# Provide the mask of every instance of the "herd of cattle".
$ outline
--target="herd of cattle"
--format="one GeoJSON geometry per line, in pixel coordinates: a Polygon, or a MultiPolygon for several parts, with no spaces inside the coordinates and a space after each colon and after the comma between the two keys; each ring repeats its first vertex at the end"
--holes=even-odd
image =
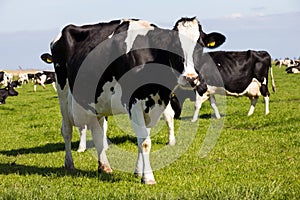
{"type": "MultiPolygon", "coordinates": [[[[265,102],[265,114],[269,114],[269,102],[268,77],[270,69],[272,88],[275,93],[276,89],[272,71],[271,57],[267,51],[218,51],[203,53],[204,48],[213,49],[223,44],[227,38],[220,33],[214,32],[208,34],[204,32],[197,18],[182,18],[177,21],[172,29],[163,29],[147,21],[134,19],[116,20],[109,22],[81,26],[67,25],[50,44],[51,54],[47,53],[41,54],[41,59],[47,63],[54,65],[55,73],[39,72],[33,76],[35,85],[40,84],[52,83],[56,80],[56,87],[59,99],[62,121],[61,132],[65,142],[65,168],[70,170],[75,169],[71,151],[72,126],[78,127],[82,137],[80,144],[82,146],[80,151],[84,151],[86,130],[91,130],[92,135],[98,156],[98,171],[111,174],[112,170],[105,152],[108,147],[106,136],[107,126],[107,116],[125,113],[129,114],[132,127],[137,136],[138,152],[135,173],[142,176],[142,182],[146,184],[156,184],[150,163],[150,154],[151,146],[150,131],[163,113],[169,128],[169,145],[175,145],[174,126],[174,118],[179,117],[182,105],[186,98],[196,98],[195,105],[195,111],[192,121],[196,121],[203,101],[209,100],[217,118],[221,118],[214,95],[218,94],[238,97],[247,96],[250,100],[249,116],[253,114],[258,97],[263,95],[265,102]],[[191,92],[181,92],[187,90],[191,92]]],[[[25,83],[30,81],[29,74],[19,78],[19,82],[25,83]]],[[[5,84],[9,92],[10,85],[9,81],[5,84]]]]}
{"type": "Polygon", "coordinates": [[[42,85],[43,88],[45,88],[45,84],[52,84],[54,89],[56,90],[55,83],[55,72],[47,71],[38,71],[34,73],[20,73],[17,80],[13,80],[13,74],[9,73],[5,71],[0,71],[0,104],[4,104],[7,102],[5,101],[8,96],[18,96],[18,92],[13,88],[19,87],[24,84],[27,84],[31,82],[34,84],[34,90],[36,93],[36,89],[37,85],[42,85]],[[4,88],[1,87],[3,86],[4,88]]]}

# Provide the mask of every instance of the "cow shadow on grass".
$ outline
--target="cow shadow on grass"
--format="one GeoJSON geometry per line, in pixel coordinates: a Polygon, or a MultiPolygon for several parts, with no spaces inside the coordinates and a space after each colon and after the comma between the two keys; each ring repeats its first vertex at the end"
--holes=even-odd
{"type": "Polygon", "coordinates": [[[96,171],[89,171],[78,169],[70,171],[67,170],[63,167],[46,167],[32,166],[17,164],[14,162],[11,163],[0,163],[0,174],[6,175],[13,174],[28,176],[29,175],[40,175],[44,177],[50,177],[48,178],[59,177],[64,177],[68,176],[75,177],[79,177],[98,178],[100,182],[101,181],[108,182],[118,182],[122,180],[122,178],[117,174],[107,174],[99,173],[96,171]]]}
{"type": "MultiPolygon", "coordinates": [[[[30,148],[24,148],[8,150],[4,150],[0,151],[0,155],[1,154],[8,156],[15,156],[25,154],[30,154],[34,153],[41,154],[45,154],[49,153],[54,152],[64,151],[65,149],[64,143],[48,143],[48,144],[41,146],[34,147],[30,148]]],[[[79,144],[79,142],[72,142],[72,150],[76,150],[79,144]]]]}

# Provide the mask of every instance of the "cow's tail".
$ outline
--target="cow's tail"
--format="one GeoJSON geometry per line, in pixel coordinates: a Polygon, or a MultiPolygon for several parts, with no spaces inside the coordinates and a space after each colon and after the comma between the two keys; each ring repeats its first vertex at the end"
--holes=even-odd
{"type": "Polygon", "coordinates": [[[273,73],[272,66],[271,64],[270,66],[270,73],[272,85],[272,89],[275,94],[276,92],[276,87],[273,73]]]}

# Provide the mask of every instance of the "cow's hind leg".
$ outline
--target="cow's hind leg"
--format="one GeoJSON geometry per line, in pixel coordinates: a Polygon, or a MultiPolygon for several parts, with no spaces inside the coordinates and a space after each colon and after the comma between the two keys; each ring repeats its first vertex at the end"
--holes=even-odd
{"type": "Polygon", "coordinates": [[[98,172],[112,173],[112,170],[108,161],[105,151],[107,150],[108,146],[106,135],[107,123],[105,117],[100,118],[99,122],[96,117],[93,120],[91,129],[92,135],[93,140],[97,151],[99,167],[98,165],[98,172]]]}
{"type": "Polygon", "coordinates": [[[77,152],[84,152],[86,149],[86,136],[87,126],[86,126],[83,128],[80,127],[79,129],[80,135],[80,141],[79,146],[77,152]]]}
{"type": "Polygon", "coordinates": [[[210,100],[211,106],[213,109],[215,113],[216,118],[219,119],[221,118],[221,116],[218,109],[216,102],[215,96],[214,95],[210,95],[210,100]]]}
{"type": "Polygon", "coordinates": [[[67,120],[64,120],[63,118],[62,123],[61,132],[64,139],[65,145],[66,154],[65,157],[64,165],[67,170],[74,170],[74,164],[71,151],[71,147],[72,133],[72,127],[71,123],[67,120]]]}
{"type": "Polygon", "coordinates": [[[263,97],[264,95],[265,107],[265,113],[266,115],[269,114],[269,98],[270,94],[268,90],[267,84],[267,80],[265,77],[264,80],[261,86],[260,91],[262,95],[263,97]]]}
{"type": "Polygon", "coordinates": [[[255,108],[258,98],[259,97],[251,97],[249,98],[251,102],[250,108],[248,114],[248,116],[252,115],[254,112],[255,108]]]}

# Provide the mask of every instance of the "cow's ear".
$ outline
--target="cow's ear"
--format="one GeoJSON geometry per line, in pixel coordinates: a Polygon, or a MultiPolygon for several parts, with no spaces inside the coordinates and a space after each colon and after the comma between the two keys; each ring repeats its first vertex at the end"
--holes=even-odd
{"type": "Polygon", "coordinates": [[[45,62],[49,64],[51,64],[53,61],[52,57],[49,53],[45,53],[41,55],[41,59],[45,62]]]}
{"type": "Polygon", "coordinates": [[[203,38],[203,42],[205,46],[205,47],[213,49],[212,48],[220,47],[218,46],[222,45],[225,42],[226,38],[225,36],[219,33],[214,32],[209,34],[208,34],[203,38]]]}

